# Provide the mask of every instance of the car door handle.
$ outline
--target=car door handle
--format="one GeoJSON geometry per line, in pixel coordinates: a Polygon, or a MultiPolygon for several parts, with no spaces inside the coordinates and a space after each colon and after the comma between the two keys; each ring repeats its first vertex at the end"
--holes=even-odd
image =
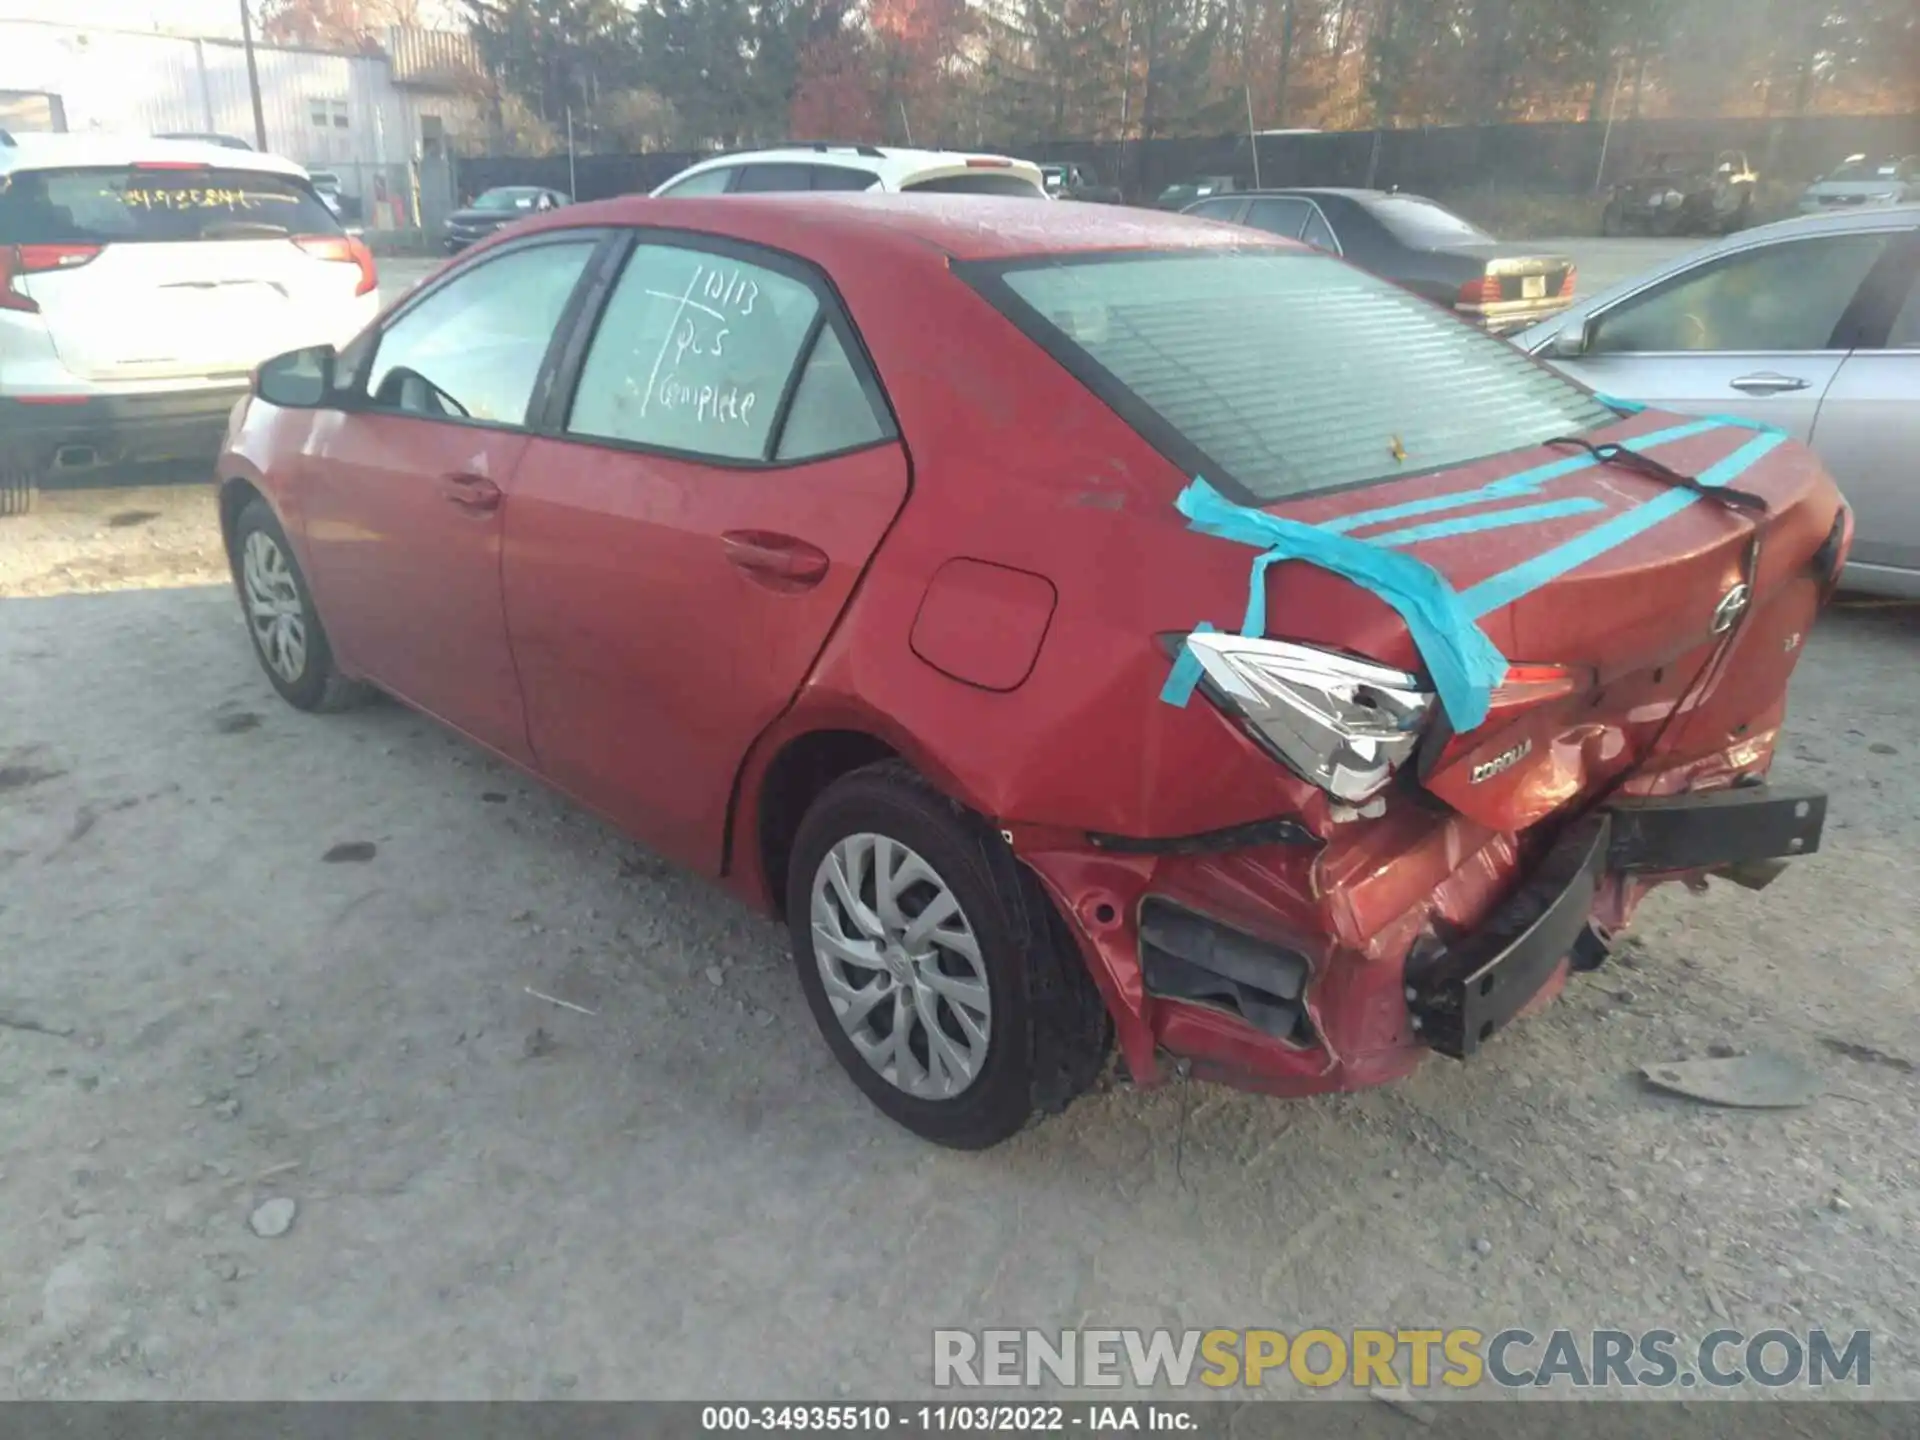
{"type": "Polygon", "coordinates": [[[721,537],[726,556],[730,563],[749,575],[778,589],[806,589],[818,584],[830,569],[830,557],[816,546],[796,538],[776,533],[755,531],[729,531],[721,537]]]}
{"type": "Polygon", "coordinates": [[[496,484],[486,477],[469,474],[455,474],[444,477],[441,483],[441,496],[451,503],[474,513],[488,513],[498,509],[504,494],[496,484]]]}
{"type": "Polygon", "coordinates": [[[1753,395],[1769,395],[1807,389],[1810,382],[1802,378],[1771,372],[1761,372],[1735,378],[1729,382],[1731,387],[1753,395]]]}

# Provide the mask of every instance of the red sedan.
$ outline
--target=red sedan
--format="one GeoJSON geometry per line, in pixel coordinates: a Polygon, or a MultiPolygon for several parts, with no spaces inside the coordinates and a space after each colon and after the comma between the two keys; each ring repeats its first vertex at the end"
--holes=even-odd
{"type": "Polygon", "coordinates": [[[1086,1087],[1113,1040],[1142,1084],[1180,1067],[1285,1095],[1367,1086],[1407,1074],[1430,1050],[1462,1058],[1605,955],[1651,885],[1718,872],[1757,886],[1820,842],[1825,797],[1766,783],[1792,669],[1851,542],[1847,509],[1809,451],[1737,420],[1679,420],[1603,399],[1397,288],[1304,246],[1184,217],[965,198],[818,195],[590,203],[513,226],[400,301],[345,351],[304,350],[264,366],[221,457],[221,511],[238,589],[267,677],[292,705],[330,709],[372,684],[400,696],[787,922],[805,996],[835,1056],[884,1113],[936,1142],[984,1147],[1086,1087]]]}

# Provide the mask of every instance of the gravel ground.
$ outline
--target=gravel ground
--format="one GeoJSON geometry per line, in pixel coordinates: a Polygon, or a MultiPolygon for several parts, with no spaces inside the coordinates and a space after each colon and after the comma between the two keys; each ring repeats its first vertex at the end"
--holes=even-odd
{"type": "Polygon", "coordinates": [[[0,1375],[23,1397],[904,1396],[928,1389],[933,1326],[1518,1324],[1873,1329],[1875,1394],[1920,1397],[1920,1046],[1911,953],[1920,628],[1911,609],[1837,610],[1809,642],[1781,773],[1832,789],[1827,848],[1763,893],[1662,894],[1645,909],[1637,947],[1465,1066],[1438,1059],[1392,1090],[1288,1104],[1195,1084],[1142,1093],[1117,1080],[996,1152],[970,1157],[924,1147],[871,1113],[814,1034],[776,930],[398,705],[318,718],[285,709],[256,669],[215,552],[208,496],[175,489],[54,496],[33,516],[0,522],[0,804],[0,1375]],[[1643,1090],[1636,1067],[1717,1047],[1773,1047],[1815,1064],[1829,1093],[1799,1111],[1719,1111],[1643,1090]]]}

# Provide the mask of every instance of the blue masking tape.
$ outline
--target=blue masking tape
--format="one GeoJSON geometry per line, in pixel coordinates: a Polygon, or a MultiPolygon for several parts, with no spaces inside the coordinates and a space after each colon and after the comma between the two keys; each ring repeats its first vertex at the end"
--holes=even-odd
{"type": "Polygon", "coordinates": [[[1604,406],[1624,416],[1636,415],[1643,412],[1649,407],[1644,403],[1597,393],[1593,397],[1604,406]]]}
{"type": "MultiPolygon", "coordinates": [[[[1471,489],[1340,516],[1322,523],[1321,527],[1339,534],[1399,519],[1466,507],[1488,501],[1536,495],[1542,483],[1600,464],[1591,454],[1579,453],[1471,489]]],[[[1730,423],[1715,418],[1698,420],[1633,437],[1621,443],[1625,448],[1636,452],[1703,434],[1730,423]]]]}
{"type": "Polygon", "coordinates": [[[1542,522],[1606,508],[1605,502],[1591,497],[1577,497],[1563,500],[1463,516],[1366,536],[1365,543],[1383,545],[1404,546],[1430,540],[1542,522]]]}
{"type": "MultiPolygon", "coordinates": [[[[1190,648],[1183,644],[1177,654],[1161,693],[1161,699],[1169,704],[1184,708],[1202,676],[1202,667],[1190,648]]],[[[1194,632],[1213,633],[1216,629],[1211,623],[1203,620],[1193,627],[1194,632]]]]}
{"type": "MultiPolygon", "coordinates": [[[[1540,587],[1637,536],[1702,498],[1695,490],[1674,489],[1618,515],[1582,535],[1469,588],[1458,597],[1467,613],[1476,619],[1540,587]]],[[[1699,483],[1712,487],[1725,486],[1789,438],[1775,429],[1748,442],[1697,476],[1699,483]]]]}
{"type": "MultiPolygon", "coordinates": [[[[1248,603],[1241,634],[1256,636],[1264,633],[1266,614],[1265,572],[1276,561],[1300,559],[1341,575],[1380,597],[1404,618],[1453,728],[1461,734],[1478,726],[1486,715],[1492,690],[1504,677],[1507,661],[1463,609],[1458,596],[1439,573],[1416,557],[1230,502],[1202,478],[1197,477],[1181,493],[1175,504],[1195,531],[1261,549],[1251,568],[1248,603]]],[[[1198,678],[1197,661],[1183,690],[1171,675],[1161,695],[1170,704],[1185,705],[1198,678]]]]}

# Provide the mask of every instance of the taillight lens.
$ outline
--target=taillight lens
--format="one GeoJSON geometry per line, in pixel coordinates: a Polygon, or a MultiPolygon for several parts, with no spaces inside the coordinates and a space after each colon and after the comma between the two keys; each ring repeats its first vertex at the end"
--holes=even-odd
{"type": "Polygon", "coordinates": [[[1528,707],[1579,693],[1585,682],[1583,672],[1566,666],[1543,664],[1510,664],[1503,679],[1490,696],[1489,713],[1528,707]]]}
{"type": "Polygon", "coordinates": [[[1576,295],[1577,267],[1570,264],[1564,274],[1562,283],[1558,292],[1559,298],[1570,300],[1576,295]]]}
{"type": "Polygon", "coordinates": [[[377,267],[370,249],[357,236],[341,235],[296,236],[294,243],[307,253],[321,260],[355,264],[360,270],[355,296],[373,293],[378,287],[377,267]]]}
{"type": "Polygon", "coordinates": [[[1466,281],[1461,287],[1457,304],[1464,306],[1488,305],[1499,302],[1502,297],[1500,280],[1491,274],[1466,281]]]}
{"type": "Polygon", "coordinates": [[[40,307],[21,287],[20,282],[26,275],[74,269],[91,262],[105,247],[95,244],[60,244],[56,243],[0,247],[0,309],[36,314],[40,307]]]}
{"type": "Polygon", "coordinates": [[[1260,743],[1297,774],[1348,804],[1362,803],[1384,788],[1398,767],[1414,753],[1434,700],[1413,675],[1340,653],[1292,643],[1212,632],[1197,632],[1185,641],[1208,679],[1207,693],[1260,743]]]}

